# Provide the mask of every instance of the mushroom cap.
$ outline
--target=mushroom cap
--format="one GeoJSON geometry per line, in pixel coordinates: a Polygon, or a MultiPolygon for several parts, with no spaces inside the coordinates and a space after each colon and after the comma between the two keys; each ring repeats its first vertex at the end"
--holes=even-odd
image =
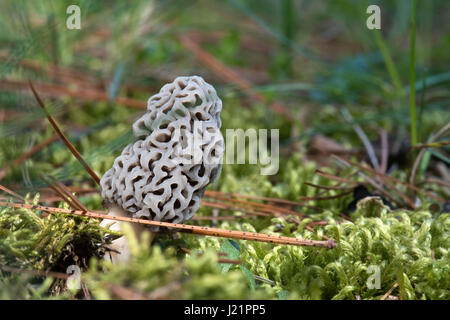
{"type": "MultiPolygon", "coordinates": [[[[201,199],[209,183],[213,182],[220,174],[224,147],[223,137],[220,131],[221,124],[220,115],[222,103],[214,88],[197,75],[189,77],[178,77],[171,83],[164,85],[159,92],[148,99],[147,112],[134,122],[133,129],[135,141],[126,146],[119,157],[115,159],[113,167],[104,174],[100,182],[102,197],[107,205],[114,205],[120,207],[131,216],[137,218],[145,218],[156,221],[180,223],[191,218],[199,207],[201,199]]],[[[159,228],[153,227],[154,232],[159,228]]]]}

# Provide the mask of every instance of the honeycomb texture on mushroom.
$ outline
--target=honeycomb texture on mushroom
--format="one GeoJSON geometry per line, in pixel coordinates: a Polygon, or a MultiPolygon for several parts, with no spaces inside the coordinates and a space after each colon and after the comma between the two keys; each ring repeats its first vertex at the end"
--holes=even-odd
{"type": "Polygon", "coordinates": [[[224,150],[224,142],[220,130],[221,124],[220,115],[222,103],[214,88],[197,75],[190,77],[178,77],[171,83],[164,85],[159,93],[149,98],[146,113],[133,123],[133,131],[135,141],[126,146],[119,157],[115,159],[113,167],[104,174],[100,182],[102,197],[107,205],[111,204],[120,207],[133,217],[167,222],[180,223],[191,218],[199,207],[201,199],[208,185],[217,178],[221,170],[221,162],[224,150]]]}

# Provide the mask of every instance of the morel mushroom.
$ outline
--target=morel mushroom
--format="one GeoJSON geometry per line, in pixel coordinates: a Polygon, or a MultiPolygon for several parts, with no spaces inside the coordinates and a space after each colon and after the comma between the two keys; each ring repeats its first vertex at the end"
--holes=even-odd
{"type": "MultiPolygon", "coordinates": [[[[224,146],[223,138],[220,132],[221,123],[220,116],[222,104],[213,87],[197,76],[190,77],[178,77],[171,83],[164,85],[158,94],[148,99],[147,112],[133,123],[134,142],[130,143],[115,160],[112,168],[105,173],[100,182],[102,198],[107,206],[121,209],[129,215],[136,218],[145,218],[157,221],[180,223],[191,218],[199,207],[201,199],[208,184],[215,180],[220,173],[224,146]]],[[[151,231],[159,231],[156,226],[151,231]]]]}

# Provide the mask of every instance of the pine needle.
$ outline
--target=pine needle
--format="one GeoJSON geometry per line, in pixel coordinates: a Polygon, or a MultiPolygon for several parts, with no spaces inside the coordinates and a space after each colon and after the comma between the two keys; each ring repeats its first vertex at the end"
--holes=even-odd
{"type": "Polygon", "coordinates": [[[19,165],[28,158],[35,154],[37,152],[53,142],[58,138],[57,134],[52,135],[52,136],[37,144],[29,150],[14,160],[9,164],[1,169],[0,170],[0,180],[2,180],[6,175],[8,171],[11,167],[14,167],[19,165]]]}
{"type": "Polygon", "coordinates": [[[100,182],[100,178],[96,174],[89,166],[82,157],[80,153],[76,149],[65,136],[55,121],[46,108],[45,105],[35,89],[31,81],[29,81],[29,85],[38,103],[45,113],[49,121],[61,139],[69,149],[71,152],[77,159],[98,185],[100,182]]]}
{"type": "MultiPolygon", "coordinates": [[[[225,80],[235,84],[245,92],[249,93],[251,97],[265,104],[268,103],[267,99],[260,93],[254,90],[250,82],[244,79],[234,71],[225,66],[209,53],[204,50],[195,42],[185,35],[181,35],[179,38],[184,46],[192,52],[193,52],[196,57],[209,68],[220,75],[225,80]]],[[[276,113],[284,117],[288,122],[292,122],[293,120],[292,114],[288,111],[286,107],[276,102],[272,102],[269,107],[276,113]]]]}
{"type": "Polygon", "coordinates": [[[2,190],[7,193],[16,198],[23,201],[26,200],[23,197],[11,190],[1,185],[0,186],[0,190],[2,190]]]}
{"type": "Polygon", "coordinates": [[[165,222],[140,219],[125,217],[116,217],[106,214],[96,213],[89,211],[80,211],[36,205],[32,205],[15,203],[9,203],[4,201],[0,201],[0,206],[31,209],[36,210],[52,212],[52,213],[57,212],[99,219],[114,220],[140,224],[145,225],[172,228],[177,229],[181,232],[189,233],[206,236],[211,236],[235,239],[247,240],[271,243],[300,246],[317,247],[321,247],[331,249],[336,247],[336,244],[334,240],[324,241],[300,239],[291,237],[270,235],[258,233],[229,230],[214,228],[196,226],[183,224],[165,222]]]}

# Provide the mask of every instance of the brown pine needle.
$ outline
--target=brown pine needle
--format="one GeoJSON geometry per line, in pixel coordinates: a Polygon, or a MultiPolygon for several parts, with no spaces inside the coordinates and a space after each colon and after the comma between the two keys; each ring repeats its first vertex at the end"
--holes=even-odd
{"type": "Polygon", "coordinates": [[[80,154],[76,149],[69,141],[65,136],[55,121],[46,108],[45,105],[33,86],[32,82],[29,80],[29,85],[38,103],[45,113],[49,121],[61,139],[81,164],[94,180],[98,185],[100,182],[100,178],[96,174],[89,166],[85,161],[80,154]]]}
{"type": "Polygon", "coordinates": [[[9,164],[1,169],[0,170],[0,180],[2,180],[6,175],[8,171],[11,167],[14,167],[19,165],[25,160],[33,155],[37,152],[53,142],[58,139],[58,135],[54,133],[54,135],[37,144],[33,147],[14,160],[9,164]]]}
{"type": "Polygon", "coordinates": [[[70,198],[67,198],[65,194],[55,185],[44,179],[46,178],[42,177],[41,178],[49,184],[51,189],[53,189],[58,195],[60,199],[61,199],[68,204],[69,204],[69,206],[75,209],[80,209],[80,208],[76,206],[77,205],[73,203],[70,198]]]}
{"type": "MultiPolygon", "coordinates": [[[[159,298],[160,297],[152,298],[148,295],[138,292],[135,291],[120,285],[108,283],[107,283],[103,285],[110,293],[114,300],[155,300],[159,298]]],[[[157,288],[155,291],[158,290],[157,288]]]]}
{"type": "MultiPolygon", "coordinates": [[[[370,184],[387,198],[393,202],[397,205],[401,207],[405,205],[393,198],[389,192],[388,192],[382,187],[372,179],[365,174],[359,170],[358,173],[361,176],[370,184]]],[[[400,191],[392,184],[388,181],[384,179],[384,183],[402,197],[405,202],[409,205],[409,207],[414,209],[415,207],[414,203],[400,191]]],[[[353,163],[335,155],[332,156],[342,164],[348,167],[352,167],[353,163]]],[[[380,175],[386,176],[374,170],[373,171],[380,175]]],[[[359,169],[359,164],[355,166],[359,169]]]]}
{"type": "Polygon", "coordinates": [[[228,216],[193,216],[191,219],[191,220],[196,221],[227,221],[241,219],[253,219],[257,217],[255,215],[247,214],[249,215],[236,216],[232,215],[228,216]]]}
{"type": "Polygon", "coordinates": [[[0,190],[2,190],[7,193],[16,198],[23,201],[26,200],[23,197],[11,190],[1,185],[0,186],[0,190]]]}
{"type": "MultiPolygon", "coordinates": [[[[66,67],[60,65],[56,65],[48,62],[44,65],[39,61],[28,59],[22,59],[16,62],[23,68],[29,69],[44,75],[49,76],[53,79],[66,82],[75,83],[78,85],[83,86],[90,88],[97,86],[97,87],[101,87],[101,82],[94,77],[90,74],[85,72],[78,69],[66,67]]],[[[8,61],[12,58],[11,55],[0,53],[0,59],[8,61]]]]}
{"type": "Polygon", "coordinates": [[[99,219],[114,220],[140,224],[145,225],[179,229],[178,231],[188,233],[209,236],[256,241],[279,244],[315,247],[322,247],[330,249],[334,248],[336,244],[334,240],[324,241],[311,240],[301,239],[283,236],[279,236],[250,232],[238,231],[196,226],[190,225],[156,221],[126,217],[116,217],[106,214],[96,213],[89,211],[85,212],[81,211],[35,205],[13,203],[9,203],[4,201],[0,201],[0,206],[19,208],[24,208],[43,211],[48,211],[53,213],[57,212],[99,219]]]}
{"type": "Polygon", "coordinates": [[[54,178],[50,176],[50,178],[56,186],[58,186],[62,192],[66,195],[66,197],[70,198],[73,203],[76,204],[76,207],[81,210],[85,211],[89,211],[90,210],[86,207],[84,205],[76,196],[72,194],[68,188],[62,183],[58,181],[54,178]]]}
{"type": "MultiPolygon", "coordinates": [[[[231,193],[227,193],[216,191],[207,190],[205,193],[205,197],[217,200],[216,202],[202,201],[202,205],[208,207],[216,208],[224,210],[232,210],[244,212],[254,216],[261,216],[278,215],[279,207],[270,206],[258,211],[261,205],[266,206],[265,204],[253,202],[248,203],[249,206],[255,206],[255,208],[241,206],[237,204],[230,204],[226,202],[232,197],[239,198],[254,198],[269,201],[276,201],[282,204],[297,205],[301,205],[300,203],[282,199],[262,197],[231,193]]],[[[98,193],[98,190],[93,188],[83,188],[65,187],[70,191],[84,194],[93,193],[98,193]]],[[[291,214],[300,215],[294,211],[283,208],[281,208],[281,211],[285,210],[285,213],[291,214]]],[[[41,188],[40,191],[48,191],[48,188],[41,188]]],[[[47,197],[46,199],[54,200],[54,197],[47,197]]]]}
{"type": "Polygon", "coordinates": [[[274,215],[281,213],[296,215],[300,217],[303,217],[303,215],[295,211],[291,210],[281,207],[276,207],[271,205],[260,203],[241,200],[237,199],[233,199],[228,197],[223,197],[219,195],[216,194],[213,198],[217,200],[227,201],[229,202],[241,204],[245,206],[253,206],[257,208],[261,211],[274,215]]]}
{"type": "Polygon", "coordinates": [[[88,211],[88,209],[83,205],[79,199],[72,195],[65,185],[61,183],[52,177],[46,178],[45,176],[40,173],[39,176],[58,194],[65,202],[69,204],[72,208],[84,211],[88,211]]]}
{"type": "MultiPolygon", "coordinates": [[[[312,233],[313,233],[315,232],[313,228],[310,226],[306,226],[306,229],[312,233]]],[[[330,239],[330,238],[324,235],[322,235],[322,238],[325,240],[329,241],[330,239]]]]}
{"type": "Polygon", "coordinates": [[[317,196],[313,197],[301,196],[298,198],[301,200],[309,201],[310,200],[317,200],[315,201],[322,200],[331,200],[340,198],[353,192],[353,190],[349,190],[344,192],[343,192],[333,196],[317,196]]]}
{"type": "MultiPolygon", "coordinates": [[[[99,193],[99,190],[96,188],[84,188],[80,187],[66,186],[67,189],[71,192],[75,192],[79,194],[88,194],[99,193]]],[[[51,190],[48,188],[42,187],[44,188],[39,188],[40,191],[43,191],[46,192],[51,190]]]]}
{"type": "MultiPolygon", "coordinates": [[[[268,103],[267,99],[260,93],[254,90],[250,82],[244,79],[234,71],[224,65],[209,53],[204,50],[194,41],[185,35],[180,35],[179,38],[183,45],[196,56],[198,60],[199,60],[209,68],[221,76],[226,81],[232,82],[245,92],[249,93],[251,97],[265,104],[268,103]]],[[[284,117],[288,122],[292,122],[293,120],[292,114],[287,110],[285,106],[273,101],[269,107],[276,113],[284,117]]]]}
{"type": "Polygon", "coordinates": [[[224,197],[244,198],[260,200],[277,203],[290,205],[295,206],[303,206],[303,202],[298,202],[277,198],[266,197],[260,196],[248,195],[236,193],[229,193],[218,191],[211,190],[207,190],[206,192],[205,190],[205,196],[213,196],[214,194],[218,194],[223,196],[224,197]]]}
{"type": "Polygon", "coordinates": [[[351,184],[353,185],[347,186],[339,186],[341,185],[329,186],[319,185],[308,182],[304,182],[304,184],[318,189],[331,190],[340,190],[353,189],[356,185],[356,183],[351,184]]]}
{"type": "MultiPolygon", "coordinates": [[[[327,225],[328,223],[327,221],[323,220],[319,221],[315,221],[311,222],[306,225],[306,229],[312,233],[314,233],[315,232],[312,226],[321,225],[327,225]]],[[[301,221],[300,221],[295,218],[291,218],[287,221],[293,222],[298,225],[302,224],[301,223],[301,221]]],[[[331,240],[330,238],[324,235],[322,235],[322,237],[323,239],[328,241],[331,240]]]]}
{"type": "MultiPolygon", "coordinates": [[[[330,174],[318,169],[316,169],[315,172],[317,174],[331,180],[337,181],[342,183],[346,183],[355,184],[355,181],[348,179],[340,177],[330,174]]],[[[360,183],[362,182],[357,182],[360,183]]]]}
{"type": "Polygon", "coordinates": [[[221,209],[226,210],[230,210],[241,211],[252,215],[261,216],[269,216],[269,214],[264,212],[260,212],[246,209],[238,206],[231,206],[223,203],[211,202],[210,202],[203,200],[202,203],[203,206],[221,209]]]}
{"type": "Polygon", "coordinates": [[[436,178],[428,178],[423,181],[419,182],[418,185],[423,184],[436,184],[444,186],[450,189],[450,183],[440,179],[436,178]]]}
{"type": "Polygon", "coordinates": [[[383,296],[380,300],[385,300],[392,292],[395,288],[399,286],[398,282],[397,284],[396,282],[383,296]]]}
{"type": "MultiPolygon", "coordinates": [[[[59,98],[62,96],[67,96],[88,101],[102,101],[107,102],[109,101],[109,97],[107,93],[103,91],[90,88],[74,88],[70,86],[70,83],[62,85],[40,83],[35,85],[40,91],[47,96],[59,98]]],[[[126,97],[117,97],[114,102],[117,104],[131,108],[141,110],[146,109],[147,105],[145,101],[138,100],[126,97]]],[[[26,82],[6,79],[0,79],[0,91],[25,90],[27,86],[26,82]]]]}
{"type": "Polygon", "coordinates": [[[426,195],[440,202],[445,202],[445,199],[444,199],[429,192],[425,190],[423,190],[409,183],[405,182],[402,181],[398,179],[378,172],[369,167],[350,161],[348,161],[348,163],[359,168],[360,169],[369,172],[374,175],[377,175],[383,178],[386,183],[388,181],[387,180],[404,185],[404,186],[417,192],[422,192],[426,195]]]}
{"type": "MultiPolygon", "coordinates": [[[[282,204],[294,206],[304,206],[304,202],[297,202],[289,200],[278,198],[259,196],[250,195],[235,193],[230,193],[212,190],[206,190],[204,196],[215,199],[217,195],[224,199],[231,198],[243,199],[247,198],[248,199],[252,199],[261,200],[278,204],[282,204]]],[[[80,194],[91,193],[98,193],[99,191],[94,188],[84,188],[66,187],[72,192],[76,192],[80,194]]],[[[46,190],[44,187],[40,190],[46,190]]]]}

